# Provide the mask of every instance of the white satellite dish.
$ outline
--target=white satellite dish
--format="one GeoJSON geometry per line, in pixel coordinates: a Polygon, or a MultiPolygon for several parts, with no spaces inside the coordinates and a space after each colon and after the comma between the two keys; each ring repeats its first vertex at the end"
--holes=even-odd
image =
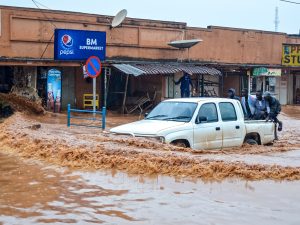
{"type": "Polygon", "coordinates": [[[119,12],[117,14],[113,19],[111,24],[111,28],[114,28],[119,26],[125,19],[127,15],[127,11],[128,10],[124,9],[119,12]]]}
{"type": "Polygon", "coordinates": [[[190,48],[199,43],[203,41],[204,40],[198,39],[193,39],[191,40],[187,40],[173,41],[168,43],[168,45],[179,49],[190,48]]]}

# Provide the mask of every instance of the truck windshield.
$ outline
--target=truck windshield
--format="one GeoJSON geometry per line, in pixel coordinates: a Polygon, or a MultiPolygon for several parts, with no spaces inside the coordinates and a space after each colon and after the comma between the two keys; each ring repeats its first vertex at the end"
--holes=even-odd
{"type": "Polygon", "coordinates": [[[148,120],[162,120],[173,121],[184,122],[188,122],[191,120],[197,106],[197,103],[177,102],[162,102],[152,110],[146,118],[148,120]]]}

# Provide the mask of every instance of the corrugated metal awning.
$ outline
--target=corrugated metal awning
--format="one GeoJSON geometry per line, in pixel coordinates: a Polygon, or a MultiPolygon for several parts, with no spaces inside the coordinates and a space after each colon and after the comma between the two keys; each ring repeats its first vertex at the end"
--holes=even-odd
{"type": "Polygon", "coordinates": [[[191,75],[205,75],[220,76],[222,75],[220,71],[214,68],[210,68],[208,67],[195,65],[173,64],[112,64],[112,66],[124,73],[128,75],[140,76],[141,75],[168,75],[173,74],[179,72],[183,72],[187,73],[191,75]]]}
{"type": "Polygon", "coordinates": [[[151,74],[153,75],[160,74],[164,75],[173,74],[181,71],[180,69],[174,66],[166,64],[165,65],[159,64],[145,64],[141,65],[136,65],[134,66],[144,71],[146,75],[147,74],[151,74]]]}
{"type": "Polygon", "coordinates": [[[179,66],[180,70],[191,75],[207,75],[220,76],[223,74],[220,71],[214,68],[211,68],[203,66],[193,66],[187,65],[189,66],[183,65],[179,66]]]}
{"type": "Polygon", "coordinates": [[[139,69],[138,68],[128,64],[112,64],[112,66],[124,73],[128,75],[139,76],[145,74],[145,72],[139,69]]]}

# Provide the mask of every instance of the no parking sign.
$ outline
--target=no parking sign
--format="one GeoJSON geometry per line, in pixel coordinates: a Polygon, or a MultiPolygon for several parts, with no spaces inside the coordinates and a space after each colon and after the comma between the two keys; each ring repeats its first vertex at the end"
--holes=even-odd
{"type": "Polygon", "coordinates": [[[102,68],[101,60],[96,56],[90,56],[86,62],[85,67],[87,75],[92,78],[96,78],[101,74],[102,68]]]}

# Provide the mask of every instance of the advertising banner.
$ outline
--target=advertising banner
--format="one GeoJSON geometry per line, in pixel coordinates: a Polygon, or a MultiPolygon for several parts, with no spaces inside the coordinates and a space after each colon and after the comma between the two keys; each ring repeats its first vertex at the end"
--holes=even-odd
{"type": "Polygon", "coordinates": [[[62,88],[61,77],[61,73],[60,71],[55,69],[52,69],[48,71],[47,78],[47,109],[48,111],[59,112],[61,111],[61,94],[62,88]]]}
{"type": "Polygon", "coordinates": [[[101,61],[104,61],[106,57],[106,32],[94,31],[77,30],[61,29],[55,29],[54,52],[54,60],[87,60],[91,56],[95,56],[99,57],[101,61]]]}
{"type": "Polygon", "coordinates": [[[271,68],[259,67],[261,68],[254,68],[253,72],[253,76],[281,76],[281,69],[277,69],[271,68]]]}
{"type": "Polygon", "coordinates": [[[300,44],[283,44],[282,53],[282,65],[287,66],[300,66],[300,44]]]}

